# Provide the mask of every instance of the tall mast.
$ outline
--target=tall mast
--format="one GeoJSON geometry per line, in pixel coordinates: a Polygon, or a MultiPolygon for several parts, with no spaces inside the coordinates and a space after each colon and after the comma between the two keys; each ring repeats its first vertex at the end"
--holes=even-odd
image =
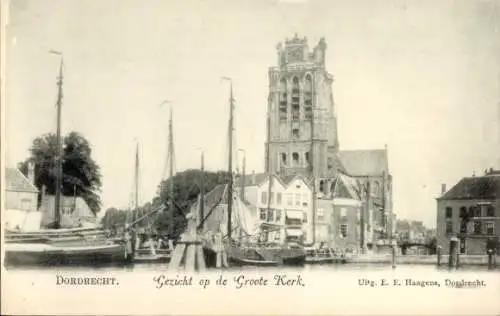
{"type": "Polygon", "coordinates": [[[135,165],[134,183],[135,187],[134,190],[135,200],[134,198],[135,206],[135,211],[133,216],[134,216],[133,220],[135,221],[137,214],[139,206],[139,146],[137,142],[136,146],[135,165]]]}
{"type": "Polygon", "coordinates": [[[173,196],[174,187],[173,178],[174,158],[173,131],[172,108],[170,109],[169,130],[168,148],[169,164],[169,178],[170,180],[168,192],[169,194],[169,207],[172,213],[170,214],[173,214],[174,205],[173,196]]]}
{"type": "Polygon", "coordinates": [[[244,152],[243,163],[242,170],[241,187],[241,193],[240,191],[241,200],[244,201],[245,197],[245,177],[246,159],[246,152],[242,150],[240,150],[244,152]]]}
{"type": "MultiPolygon", "coordinates": [[[[272,184],[271,171],[270,150],[271,127],[271,100],[269,96],[268,112],[267,121],[267,139],[266,158],[267,176],[268,180],[267,205],[267,210],[266,219],[270,209],[271,203],[271,192],[272,192],[271,188],[272,184]]],[[[265,234],[265,237],[267,241],[268,235],[269,234],[265,234]]]]}
{"type": "MultiPolygon", "coordinates": [[[[204,197],[205,193],[204,180],[204,154],[202,150],[201,157],[201,168],[200,187],[200,203],[199,207],[200,217],[200,222],[201,224],[204,218],[204,197]]],[[[203,229],[203,225],[202,224],[201,229],[203,229]]]]}
{"type": "MultiPolygon", "coordinates": [[[[59,75],[57,79],[58,93],[56,107],[57,105],[57,122],[56,141],[57,145],[56,152],[56,176],[55,199],[55,227],[56,229],[60,228],[61,220],[60,206],[62,183],[62,155],[61,132],[61,122],[62,102],[63,94],[62,90],[63,82],[63,59],[61,56],[59,75]]],[[[53,52],[54,53],[61,55],[61,53],[53,52]]]]}
{"type": "Polygon", "coordinates": [[[229,80],[230,84],[230,112],[228,134],[229,147],[228,158],[228,171],[229,175],[228,194],[228,212],[227,229],[227,233],[229,240],[231,240],[232,228],[232,217],[233,195],[233,177],[232,164],[233,144],[234,118],[233,120],[234,112],[234,103],[233,92],[232,79],[225,77],[222,79],[229,80]]]}

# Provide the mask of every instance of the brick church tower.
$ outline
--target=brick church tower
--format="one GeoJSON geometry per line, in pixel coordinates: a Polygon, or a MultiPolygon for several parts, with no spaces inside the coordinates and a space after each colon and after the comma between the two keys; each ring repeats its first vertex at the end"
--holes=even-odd
{"type": "Polygon", "coordinates": [[[307,38],[298,38],[296,34],[295,37],[277,45],[277,66],[269,68],[269,93],[266,153],[266,170],[271,173],[275,173],[281,176],[300,174],[308,178],[313,177],[317,179],[334,177],[337,170],[343,168],[339,161],[339,145],[337,131],[337,122],[334,105],[332,89],[333,76],[325,70],[325,51],[327,47],[323,37],[310,53],[307,38]]]}

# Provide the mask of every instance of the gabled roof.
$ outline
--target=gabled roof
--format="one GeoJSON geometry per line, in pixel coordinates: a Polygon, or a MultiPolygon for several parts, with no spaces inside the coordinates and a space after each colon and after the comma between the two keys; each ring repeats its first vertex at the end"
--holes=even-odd
{"type": "Polygon", "coordinates": [[[360,197],[358,193],[358,184],[356,179],[340,173],[338,173],[334,181],[333,198],[344,198],[349,199],[360,200],[360,197]]]}
{"type": "Polygon", "coordinates": [[[500,175],[496,174],[491,174],[491,175],[472,177],[466,177],[461,179],[458,183],[442,196],[437,199],[442,200],[476,199],[500,199],[500,175]]]}
{"type": "Polygon", "coordinates": [[[39,192],[35,185],[31,183],[28,179],[19,169],[11,167],[5,167],[5,180],[6,190],[11,191],[25,192],[29,192],[38,193],[39,192]]]}
{"type": "Polygon", "coordinates": [[[373,150],[350,150],[340,151],[339,154],[340,160],[346,171],[349,175],[358,176],[381,176],[384,172],[388,173],[388,164],[387,149],[375,149],[373,150]]]}

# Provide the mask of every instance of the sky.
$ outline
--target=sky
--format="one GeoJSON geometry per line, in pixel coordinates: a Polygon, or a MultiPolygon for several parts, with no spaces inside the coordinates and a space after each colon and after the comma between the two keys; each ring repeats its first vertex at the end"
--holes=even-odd
{"type": "Polygon", "coordinates": [[[63,51],[64,61],[63,134],[72,130],[82,133],[93,146],[92,156],[101,167],[103,208],[128,206],[133,185],[135,141],[140,141],[141,173],[141,202],[151,200],[162,177],[166,158],[167,130],[170,105],[158,106],[164,100],[170,100],[173,111],[176,171],[199,167],[201,149],[205,154],[205,168],[211,170],[226,169],[228,102],[228,84],[219,78],[226,75],[233,79],[235,98],[236,147],[246,150],[247,171],[263,172],[268,84],[267,69],[277,63],[276,44],[297,34],[308,38],[311,48],[324,36],[327,44],[326,68],[334,77],[333,90],[338,118],[338,132],[341,150],[383,148],[387,143],[390,171],[393,176],[393,208],[398,217],[424,221],[427,226],[435,226],[436,199],[444,182],[450,189],[461,177],[482,174],[485,168],[500,168],[500,3],[496,1],[452,1],[356,0],[352,1],[260,0],[247,1],[139,0],[11,0],[6,38],[6,163],[11,165],[27,158],[33,138],[56,129],[56,78],[60,59],[48,50],[63,51]]]}

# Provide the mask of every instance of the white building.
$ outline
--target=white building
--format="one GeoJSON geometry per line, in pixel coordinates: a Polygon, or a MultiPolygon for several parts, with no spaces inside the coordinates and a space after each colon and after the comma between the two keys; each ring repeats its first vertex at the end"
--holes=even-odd
{"type": "MultiPolygon", "coordinates": [[[[302,240],[305,236],[307,241],[307,236],[312,236],[312,193],[311,188],[303,177],[299,176],[291,176],[280,178],[275,175],[271,175],[271,183],[267,175],[262,174],[256,175],[254,174],[245,180],[244,191],[244,200],[252,205],[256,206],[259,212],[259,221],[261,229],[266,232],[261,237],[262,241],[281,243],[288,241],[295,241],[302,240]]],[[[238,192],[241,194],[242,180],[238,179],[236,183],[238,192]]]]}
{"type": "Polygon", "coordinates": [[[37,211],[38,190],[34,184],[34,166],[30,163],[28,173],[28,177],[24,176],[19,169],[12,167],[6,167],[5,170],[5,219],[4,217],[5,228],[10,229],[16,229],[24,231],[31,231],[40,229],[40,225],[41,213],[37,211]]]}

